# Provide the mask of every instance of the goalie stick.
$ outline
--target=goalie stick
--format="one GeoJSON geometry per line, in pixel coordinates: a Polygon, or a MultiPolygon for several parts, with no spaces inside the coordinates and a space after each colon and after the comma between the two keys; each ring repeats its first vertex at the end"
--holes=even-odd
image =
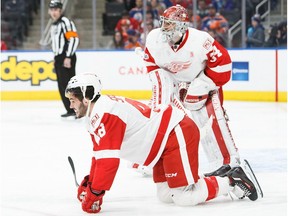
{"type": "Polygon", "coordinates": [[[259,197],[263,198],[263,192],[259,183],[249,163],[246,159],[244,159],[242,167],[244,168],[244,172],[248,175],[248,178],[249,176],[252,182],[253,182],[257,192],[258,196],[259,197]]]}
{"type": "Polygon", "coordinates": [[[68,160],[72,170],[73,174],[76,187],[79,187],[79,185],[77,181],[75,168],[74,163],[71,157],[69,156],[68,155],[68,160]]]}

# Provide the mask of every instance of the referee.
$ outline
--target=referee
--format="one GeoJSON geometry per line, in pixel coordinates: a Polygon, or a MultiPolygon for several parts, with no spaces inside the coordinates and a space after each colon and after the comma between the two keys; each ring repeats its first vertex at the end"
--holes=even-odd
{"type": "Polygon", "coordinates": [[[49,4],[49,14],[53,21],[51,28],[52,49],[54,54],[54,66],[57,78],[58,88],[60,93],[61,99],[64,105],[67,112],[61,115],[61,117],[66,118],[71,116],[75,118],[75,113],[73,109],[70,109],[70,104],[69,100],[65,96],[65,89],[71,77],[75,76],[76,57],[75,53],[79,43],[79,40],[76,28],[74,22],[70,20],[62,14],[62,7],[63,5],[60,0],[51,0],[49,4]]]}

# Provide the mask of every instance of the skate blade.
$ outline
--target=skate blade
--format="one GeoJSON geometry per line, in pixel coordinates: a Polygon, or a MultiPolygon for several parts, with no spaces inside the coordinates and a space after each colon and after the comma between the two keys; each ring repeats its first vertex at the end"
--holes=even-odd
{"type": "Polygon", "coordinates": [[[253,183],[257,192],[258,196],[258,197],[263,198],[263,192],[259,183],[249,163],[245,158],[243,163],[241,163],[247,176],[248,176],[253,183]]]}

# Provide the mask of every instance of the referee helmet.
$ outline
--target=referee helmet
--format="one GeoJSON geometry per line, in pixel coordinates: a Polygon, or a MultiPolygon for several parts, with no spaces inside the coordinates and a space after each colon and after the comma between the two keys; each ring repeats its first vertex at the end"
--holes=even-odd
{"type": "Polygon", "coordinates": [[[58,8],[62,9],[63,5],[60,0],[51,0],[49,4],[49,8],[58,8]]]}

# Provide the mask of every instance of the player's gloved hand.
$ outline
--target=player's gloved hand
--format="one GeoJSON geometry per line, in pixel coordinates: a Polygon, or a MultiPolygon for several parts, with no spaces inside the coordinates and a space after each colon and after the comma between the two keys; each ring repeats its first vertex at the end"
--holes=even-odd
{"type": "Polygon", "coordinates": [[[96,213],[100,212],[102,203],[103,196],[105,195],[105,191],[92,191],[91,186],[89,183],[86,189],[86,193],[82,201],[82,207],[83,211],[87,212],[88,213],[96,213]]]}
{"type": "Polygon", "coordinates": [[[84,197],[86,192],[86,188],[88,184],[89,179],[89,175],[85,176],[78,188],[78,190],[77,197],[80,202],[82,202],[83,197],[84,197]]]}

